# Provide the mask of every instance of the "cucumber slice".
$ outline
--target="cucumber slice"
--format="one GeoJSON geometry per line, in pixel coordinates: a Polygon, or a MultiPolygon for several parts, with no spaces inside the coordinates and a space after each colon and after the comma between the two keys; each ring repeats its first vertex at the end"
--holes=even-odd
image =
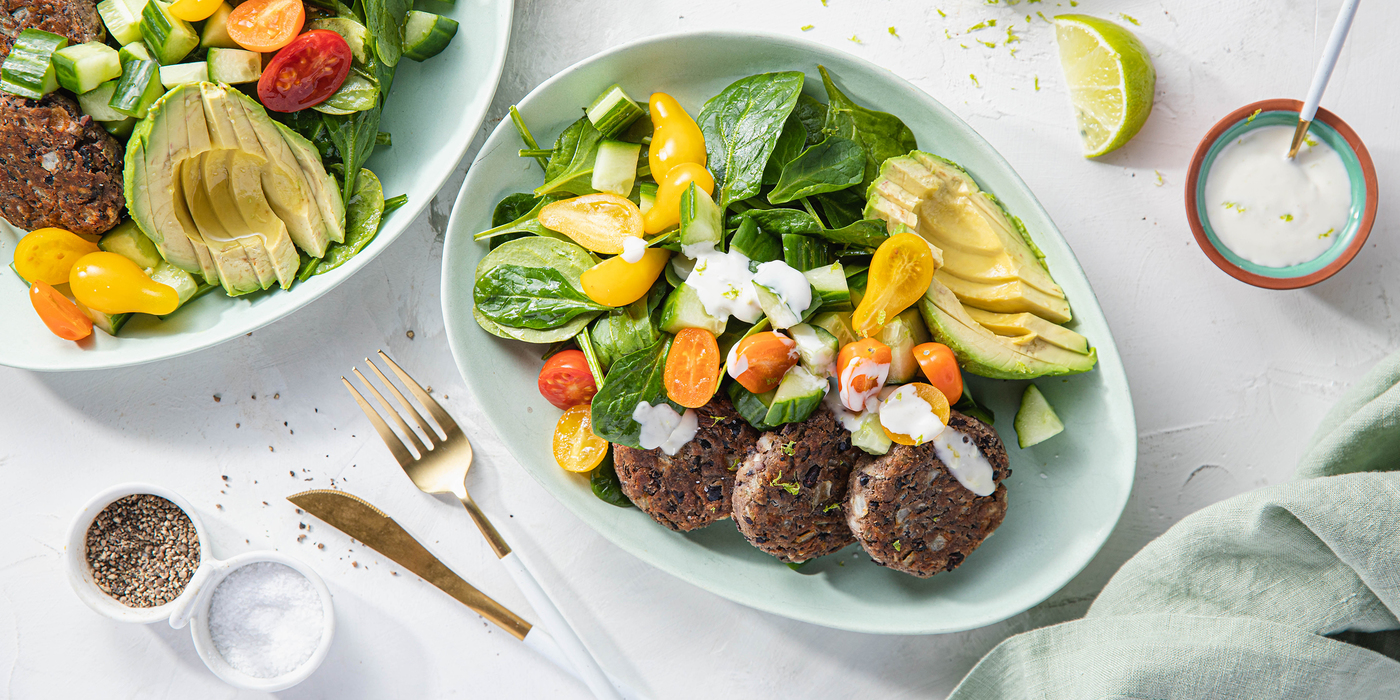
{"type": "Polygon", "coordinates": [[[117,122],[127,119],[127,115],[121,113],[111,108],[109,104],[118,82],[117,80],[110,80],[89,91],[78,95],[77,99],[83,112],[99,122],[117,122]]]}
{"type": "Polygon", "coordinates": [[[839,343],[835,335],[823,328],[805,323],[801,323],[788,328],[788,333],[796,343],[802,365],[815,375],[825,377],[831,373],[839,352],[839,343]]]}
{"type": "Polygon", "coordinates": [[[53,53],[52,62],[56,78],[60,86],[77,94],[87,93],[105,82],[119,77],[122,71],[118,51],[100,42],[89,42],[73,46],[68,46],[53,53]]]}
{"type": "Polygon", "coordinates": [[[783,234],[781,238],[783,251],[783,258],[787,265],[799,271],[806,271],[831,264],[832,258],[829,247],[819,239],[805,235],[797,234],[783,234]]]}
{"type": "Polygon", "coordinates": [[[149,272],[163,262],[154,244],[138,227],[133,219],[127,219],[103,236],[98,243],[100,249],[122,255],[149,272]]]}
{"type": "Polygon", "coordinates": [[[636,178],[638,160],[642,145],[610,140],[600,142],[595,162],[591,184],[592,188],[600,192],[612,193],[622,197],[629,196],[636,178]]]}
{"type": "Polygon", "coordinates": [[[209,81],[231,85],[258,81],[262,71],[262,58],[260,53],[245,50],[213,47],[207,51],[206,66],[209,81]]]}
{"type": "Polygon", "coordinates": [[[152,281],[170,286],[176,291],[180,305],[184,304],[194,297],[199,288],[199,283],[189,272],[174,266],[161,259],[152,269],[149,275],[152,281]]]}
{"type": "Polygon", "coordinates": [[[786,329],[801,323],[802,319],[787,305],[775,291],[762,284],[752,282],[756,290],[757,301],[774,329],[786,329]]]}
{"type": "Polygon", "coordinates": [[[638,185],[639,191],[639,209],[644,214],[654,205],[658,188],[658,184],[645,182],[638,185]]]}
{"type": "Polygon", "coordinates": [[[765,418],[765,423],[774,426],[806,420],[822,401],[829,386],[825,378],[816,375],[799,365],[791,368],[784,375],[774,395],[768,412],[765,418]]]}
{"type": "Polygon", "coordinates": [[[127,116],[141,119],[145,117],[151,105],[165,92],[160,80],[159,65],[154,61],[134,60],[126,63],[123,68],[123,75],[118,80],[109,104],[112,109],[127,116]]]}
{"type": "Polygon", "coordinates": [[[683,247],[709,244],[717,249],[722,241],[724,232],[722,213],[709,194],[692,182],[682,194],[680,208],[680,240],[683,247]]]}
{"type": "Polygon", "coordinates": [[[729,385],[728,394],[737,413],[747,422],[757,430],[766,430],[773,427],[766,423],[766,418],[777,390],[758,395],[750,392],[737,382],[730,381],[729,385]]]}
{"type": "Polygon", "coordinates": [[[367,28],[362,24],[352,19],[339,17],[315,19],[309,25],[309,29],[324,29],[337,33],[347,42],[355,61],[361,64],[367,64],[370,56],[370,38],[367,28]]]}
{"type": "Polygon", "coordinates": [[[701,328],[709,331],[717,337],[723,333],[727,324],[727,319],[717,318],[707,313],[702,302],[694,288],[688,285],[682,284],[674,289],[667,297],[663,305],[659,324],[662,331],[674,334],[685,328],[701,328]]]}
{"type": "Polygon", "coordinates": [[[125,45],[140,40],[140,16],[123,0],[101,0],[97,4],[97,11],[108,31],[109,35],[121,45],[125,45]]]}
{"type": "Polygon", "coordinates": [[[811,325],[822,328],[836,337],[840,348],[859,339],[853,329],[850,312],[832,312],[815,315],[810,321],[811,325]]]}
{"type": "Polygon", "coordinates": [[[851,444],[870,454],[879,455],[885,455],[893,444],[880,423],[878,413],[870,413],[861,418],[857,428],[851,432],[851,444]]]}
{"type": "Polygon", "coordinates": [[[645,113],[640,106],[625,93],[618,84],[614,84],[605,90],[588,108],[586,113],[593,126],[607,138],[612,138],[623,132],[635,121],[645,113]]]}
{"type": "Polygon", "coordinates": [[[59,87],[51,60],[54,53],[68,45],[67,38],[33,28],[23,30],[16,39],[8,55],[0,66],[0,90],[31,99],[38,99],[55,91],[59,87]]]}
{"type": "Polygon", "coordinates": [[[751,217],[742,217],[729,243],[731,249],[739,251],[753,262],[761,263],[783,259],[780,239],[762,230],[751,217]]]}
{"type": "Polygon", "coordinates": [[[842,265],[838,262],[830,265],[807,270],[804,274],[822,300],[821,305],[823,312],[842,311],[848,311],[852,309],[850,294],[842,265]]]}
{"type": "Polygon", "coordinates": [[[163,65],[176,64],[192,51],[201,41],[190,23],[176,17],[169,12],[169,5],[158,0],[150,0],[143,9],[140,27],[143,40],[155,58],[163,65]]]}
{"type": "Polygon", "coordinates": [[[131,134],[138,120],[133,117],[125,117],[118,120],[110,121],[99,121],[99,124],[110,134],[117,137],[124,137],[131,134]]]}
{"type": "Polygon", "coordinates": [[[227,24],[228,18],[233,9],[226,1],[205,21],[200,38],[199,47],[206,49],[214,48],[241,49],[239,45],[232,40],[227,30],[227,24]]]}
{"type": "Polygon", "coordinates": [[[168,89],[184,84],[195,84],[209,81],[207,62],[192,62],[181,64],[160,66],[159,71],[160,83],[168,89]]]}
{"type": "Polygon", "coordinates": [[[421,62],[436,55],[446,48],[457,32],[458,24],[455,20],[434,14],[410,9],[405,18],[403,32],[403,55],[413,60],[421,62]]]}
{"type": "Polygon", "coordinates": [[[81,312],[88,316],[92,321],[94,326],[112,336],[116,336],[133,314],[127,313],[112,315],[90,309],[80,302],[75,301],[75,304],[81,312]]]}
{"type": "MultiPolygon", "coordinates": [[[[919,374],[919,367],[913,353],[914,346],[930,341],[928,330],[916,306],[906,310],[887,323],[875,337],[891,349],[891,363],[886,382],[891,385],[909,382],[919,374]]],[[[956,401],[957,397],[951,397],[949,402],[956,401]]]]}
{"type": "Polygon", "coordinates": [[[1013,423],[1020,448],[1027,448],[1045,441],[1064,431],[1064,425],[1046,398],[1033,383],[1026,387],[1021,400],[1021,404],[1013,423]]]}
{"type": "Polygon", "coordinates": [[[124,71],[127,63],[133,60],[138,60],[155,61],[149,50],[143,42],[138,41],[125,45],[118,51],[119,59],[124,71]]]}

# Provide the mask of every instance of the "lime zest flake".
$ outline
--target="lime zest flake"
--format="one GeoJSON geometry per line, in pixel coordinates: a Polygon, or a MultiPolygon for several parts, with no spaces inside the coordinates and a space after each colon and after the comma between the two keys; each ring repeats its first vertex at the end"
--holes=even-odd
{"type": "Polygon", "coordinates": [[[1317,146],[1319,142],[1314,139],[1310,136],[1304,136],[1304,142],[1308,147],[1312,148],[1317,146]]]}
{"type": "Polygon", "coordinates": [[[989,19],[971,26],[963,34],[970,33],[983,29],[997,26],[997,19],[989,19]]]}
{"type": "Polygon", "coordinates": [[[1225,208],[1234,210],[1239,213],[1243,213],[1247,210],[1245,207],[1235,202],[1230,201],[1226,201],[1221,203],[1225,208]]]}
{"type": "Polygon", "coordinates": [[[902,548],[901,549],[901,544],[900,540],[896,540],[892,542],[892,546],[896,552],[900,552],[902,548]]]}
{"type": "Polygon", "coordinates": [[[1294,220],[1294,216],[1291,214],[1286,214],[1279,216],[1280,220],[1287,222],[1291,222],[1294,220]]]}
{"type": "Polygon", "coordinates": [[[1328,238],[1335,232],[1335,228],[1330,228],[1326,233],[1319,234],[1318,238],[1321,239],[1328,238]]]}
{"type": "Polygon", "coordinates": [[[938,8],[935,8],[935,10],[939,15],[942,19],[947,17],[946,13],[942,10],[938,8]]]}
{"type": "Polygon", "coordinates": [[[1262,113],[1262,109],[1256,109],[1246,120],[1246,124],[1250,123],[1262,113]]]}
{"type": "Polygon", "coordinates": [[[969,77],[974,85],[980,88],[980,83],[977,78],[975,74],[969,73],[969,77]]]}
{"type": "Polygon", "coordinates": [[[781,482],[782,471],[770,482],[770,486],[775,486],[787,491],[790,495],[797,495],[800,490],[800,485],[794,482],[781,482]]]}
{"type": "Polygon", "coordinates": [[[814,29],[814,25],[809,24],[801,27],[800,26],[800,31],[806,32],[811,30],[814,29]]]}
{"type": "Polygon", "coordinates": [[[1162,173],[1158,170],[1153,169],[1156,177],[1156,186],[1161,187],[1164,183],[1164,179],[1162,173]]]}
{"type": "Polygon", "coordinates": [[[997,44],[994,42],[985,41],[980,39],[975,40],[981,44],[989,48],[996,48],[997,44]]]}
{"type": "Polygon", "coordinates": [[[838,510],[842,508],[842,504],[838,502],[829,505],[824,508],[822,512],[825,513],[829,512],[833,510],[838,510]]]}
{"type": "Polygon", "coordinates": [[[1135,26],[1140,26],[1140,22],[1135,18],[1125,13],[1118,13],[1121,18],[1135,26]]]}
{"type": "Polygon", "coordinates": [[[1035,91],[1039,91],[1040,89],[1039,80],[1038,75],[1034,77],[1034,87],[1035,91]]]}
{"type": "Polygon", "coordinates": [[[854,43],[859,44],[863,44],[862,40],[857,35],[853,34],[848,40],[854,43]]]}
{"type": "Polygon", "coordinates": [[[889,26],[888,29],[889,34],[894,37],[899,38],[899,34],[898,34],[895,26],[889,26]]]}

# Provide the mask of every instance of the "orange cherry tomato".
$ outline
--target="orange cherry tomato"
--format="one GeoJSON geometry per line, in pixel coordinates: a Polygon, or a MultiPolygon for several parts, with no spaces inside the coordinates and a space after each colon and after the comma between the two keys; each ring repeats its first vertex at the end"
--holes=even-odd
{"type": "Polygon", "coordinates": [[[664,371],[664,384],[671,400],[687,408],[698,408],[708,403],[718,388],[721,357],[715,336],[707,330],[698,328],[684,328],[677,333],[669,350],[664,371]]]}
{"type": "Polygon", "coordinates": [[[671,252],[660,248],[648,248],[637,263],[629,263],[620,256],[614,256],[583,272],[580,277],[580,283],[585,294],[594,301],[607,306],[618,307],[625,306],[645,296],[663,271],[671,252]]]}
{"type": "Polygon", "coordinates": [[[202,21],[212,16],[223,2],[223,0],[175,0],[168,8],[171,14],[180,19],[190,22],[202,21]]]}
{"type": "Polygon", "coordinates": [[[653,136],[648,151],[648,160],[652,177],[660,183],[664,175],[674,166],[681,163],[696,163],[703,167],[707,164],[704,136],[697,124],[672,96],[664,93],[653,93],[649,101],[650,115],[653,125],[653,136]]]}
{"type": "Polygon", "coordinates": [[[713,177],[705,167],[697,163],[681,163],[672,167],[665,176],[658,178],[658,190],[653,204],[643,216],[644,229],[647,234],[659,233],[679,224],[681,198],[690,183],[694,182],[707,193],[713,194],[715,185],[713,177]]]}
{"type": "Polygon", "coordinates": [[[852,411],[864,411],[868,400],[880,392],[888,376],[892,358],[892,352],[889,346],[873,338],[867,338],[849,344],[842,348],[837,357],[837,372],[839,396],[843,406],[852,411]]]}
{"type": "MultiPolygon", "coordinates": [[[[931,411],[945,427],[950,417],[950,409],[947,397],[937,388],[928,384],[912,383],[900,387],[884,401],[883,406],[888,406],[892,403],[907,400],[915,397],[929,405],[931,411]]],[[[917,446],[925,443],[937,435],[925,435],[913,436],[892,431],[882,423],[881,428],[890,440],[902,445],[917,446]]]]}
{"type": "Polygon", "coordinates": [[[92,330],[92,322],[73,302],[42,280],[37,280],[31,285],[30,292],[31,303],[44,323],[55,335],[66,340],[76,341],[88,337],[92,330]]]}
{"type": "Polygon", "coordinates": [[[226,28],[231,39],[242,47],[251,51],[266,53],[276,51],[287,45],[301,32],[305,19],[305,10],[302,0],[247,0],[233,9],[228,17],[226,28]]]}
{"type": "Polygon", "coordinates": [[[591,428],[591,415],[590,406],[578,405],[567,409],[557,422],[552,445],[554,457],[561,468],[573,473],[585,473],[591,471],[599,465],[607,455],[609,443],[596,435],[591,428]]]}
{"type": "Polygon", "coordinates": [[[927,242],[917,234],[899,233],[885,240],[876,250],[868,271],[866,292],[851,318],[854,328],[861,337],[874,336],[890,320],[919,300],[927,291],[932,280],[936,264],[927,242]]]}
{"type": "Polygon", "coordinates": [[[97,245],[71,232],[56,228],[41,228],[32,231],[19,240],[14,253],[14,266],[19,275],[30,282],[43,281],[50,285],[68,283],[71,269],[79,258],[99,250],[97,245]]]}
{"type": "Polygon", "coordinates": [[[546,362],[539,375],[538,386],[540,393],[554,406],[561,409],[566,409],[579,405],[588,405],[597,391],[596,382],[583,352],[576,349],[562,351],[554,355],[546,362]]]}
{"type": "Polygon", "coordinates": [[[912,351],[915,358],[925,376],[934,387],[955,402],[961,398],[963,393],[963,380],[954,352],[944,344],[930,342],[915,346],[912,351]]]}
{"type": "Polygon", "coordinates": [[[542,225],[551,230],[564,234],[586,249],[598,253],[612,255],[623,253],[624,241],[629,237],[641,237],[643,233],[643,217],[636,204],[623,197],[606,193],[598,193],[571,198],[551,203],[542,208],[537,218],[542,225]]]}
{"type": "Polygon", "coordinates": [[[739,341],[731,351],[728,363],[728,373],[750,392],[760,394],[776,389],[784,374],[796,364],[800,358],[795,341],[778,332],[769,331],[754,334],[739,341]]]}

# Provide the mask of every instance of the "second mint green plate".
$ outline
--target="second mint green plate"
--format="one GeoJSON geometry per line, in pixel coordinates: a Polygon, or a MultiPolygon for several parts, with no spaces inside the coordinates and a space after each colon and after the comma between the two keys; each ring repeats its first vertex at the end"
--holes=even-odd
{"type": "Polygon", "coordinates": [[[1136,425],[1126,377],[1107,325],[1090,286],[1068,245],[1023,181],[986,141],[936,100],[885,69],[820,45],[790,37],[747,33],[707,32],[651,38],[614,49],[574,65],[533,90],[518,106],[526,123],[545,147],[607,86],[618,82],[637,100],[660,90],[674,95],[694,116],[704,101],[740,77],[768,71],[799,70],[807,73],[805,92],[825,101],[817,64],[831,69],[839,87],[860,104],[900,116],[915,132],[920,148],[957,161],[1025,223],[1073,305],[1076,330],[1087,336],[1098,349],[1099,367],[1085,375],[1036,381],[1068,427],[1063,434],[1028,450],[1018,450],[1011,424],[1025,383],[970,379],[977,396],[997,413],[996,427],[1007,445],[1014,474],[1006,481],[1010,502],[1004,524],[958,569],[923,580],[875,566],[857,545],[810,563],[798,573],[749,545],[729,520],[692,533],[673,533],[638,510],[616,508],[593,497],[586,478],[560,470],[551,455],[551,436],[559,413],[535,389],[544,347],[500,339],[479,328],[472,317],[473,272],[487,248],[471,239],[474,232],[489,228],[493,205],[507,194],[531,190],[542,182],[538,164],[516,156],[522,144],[509,120],[503,120],[482,148],[463,185],[449,223],[444,254],[442,292],[447,334],[458,367],[498,433],[524,468],[573,513],[623,549],[687,582],[751,607],[819,625],[871,633],[910,634],[943,633],[985,626],[1029,609],[1062,587],[1095,556],[1118,520],[1130,492],[1136,461],[1136,425]]]}

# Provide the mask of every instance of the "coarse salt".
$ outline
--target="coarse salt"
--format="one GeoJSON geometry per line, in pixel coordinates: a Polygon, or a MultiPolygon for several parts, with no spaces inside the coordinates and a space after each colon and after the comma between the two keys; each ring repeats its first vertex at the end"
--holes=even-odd
{"type": "Polygon", "coordinates": [[[305,576],[288,566],[273,562],[257,562],[237,569],[223,580],[213,594],[209,612],[211,636],[218,652],[234,669],[255,678],[273,678],[295,670],[309,659],[321,641],[324,615],[319,595],[305,576]]]}

